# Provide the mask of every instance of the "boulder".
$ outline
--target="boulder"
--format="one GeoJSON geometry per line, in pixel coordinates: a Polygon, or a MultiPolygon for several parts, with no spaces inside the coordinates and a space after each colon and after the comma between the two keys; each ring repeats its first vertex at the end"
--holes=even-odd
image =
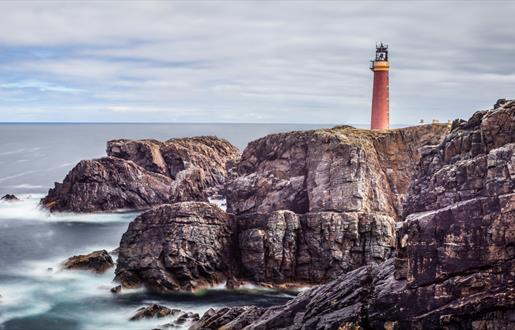
{"type": "Polygon", "coordinates": [[[103,273],[108,269],[114,266],[114,262],[109,254],[106,250],[99,250],[85,255],[81,255],[73,256],[69,258],[63,262],[63,269],[72,269],[89,270],[93,271],[97,273],[103,273]]]}
{"type": "Polygon", "coordinates": [[[111,293],[116,294],[120,293],[122,289],[121,285],[117,285],[117,286],[112,287],[110,290],[111,293]]]}
{"type": "Polygon", "coordinates": [[[501,103],[495,109],[476,113],[468,121],[461,123],[434,149],[423,153],[420,162],[420,168],[405,200],[405,221],[399,225],[396,237],[396,257],[379,264],[369,264],[339,276],[336,280],[303,292],[285,305],[268,308],[246,307],[227,308],[206,313],[192,329],[297,329],[436,329],[510,329],[515,327],[515,252],[515,202],[514,185],[515,101],[501,103]]]}
{"type": "Polygon", "coordinates": [[[48,194],[40,203],[51,211],[62,211],[85,212],[106,211],[122,209],[145,209],[168,202],[171,196],[170,188],[172,181],[169,177],[146,170],[133,162],[113,157],[107,157],[98,159],[81,161],[69,172],[62,183],[55,183],[55,187],[49,190],[48,194]]]}
{"type": "Polygon", "coordinates": [[[197,321],[200,319],[199,314],[190,312],[186,313],[184,313],[178,316],[174,323],[177,325],[182,325],[186,323],[191,322],[197,321]]]}
{"type": "Polygon", "coordinates": [[[120,282],[123,287],[132,287],[142,285],[161,292],[178,291],[193,291],[197,289],[222,283],[234,273],[235,261],[233,241],[234,223],[233,217],[212,204],[201,202],[183,202],[172,204],[164,205],[144,213],[131,222],[128,229],[121,238],[116,275],[116,280],[120,282]]]}
{"type": "Polygon", "coordinates": [[[19,201],[19,198],[17,197],[13,194],[8,194],[4,195],[4,196],[0,198],[0,201],[9,202],[19,201]]]}
{"type": "Polygon", "coordinates": [[[138,309],[134,315],[129,320],[133,321],[150,318],[160,318],[168,316],[173,316],[177,315],[182,312],[178,309],[171,309],[167,307],[157,304],[153,304],[146,307],[142,307],[138,309]]]}

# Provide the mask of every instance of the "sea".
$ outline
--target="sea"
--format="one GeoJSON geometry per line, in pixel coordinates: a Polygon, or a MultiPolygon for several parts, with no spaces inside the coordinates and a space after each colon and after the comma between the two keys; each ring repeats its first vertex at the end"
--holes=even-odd
{"type": "Polygon", "coordinates": [[[333,125],[281,124],[180,124],[176,123],[150,124],[103,123],[99,124],[39,123],[0,124],[0,196],[13,193],[22,200],[14,203],[0,202],[0,330],[16,330],[135,329],[149,330],[173,321],[173,317],[136,321],[128,321],[138,308],[154,303],[201,314],[211,308],[247,305],[270,306],[284,303],[293,298],[297,292],[280,291],[248,285],[238,290],[229,290],[221,286],[194,293],[183,293],[160,295],[141,289],[124,291],[120,294],[112,294],[109,289],[113,286],[114,268],[100,275],[84,271],[63,271],[60,266],[63,260],[73,255],[84,254],[100,249],[113,250],[118,246],[121,236],[138,213],[102,213],[80,214],[67,213],[51,214],[39,207],[39,201],[56,182],[61,182],[69,170],[80,160],[97,158],[105,156],[106,142],[111,139],[125,138],[132,139],[152,138],[157,140],[204,135],[214,135],[226,139],[242,150],[252,140],[273,133],[329,127],[333,125]]]}

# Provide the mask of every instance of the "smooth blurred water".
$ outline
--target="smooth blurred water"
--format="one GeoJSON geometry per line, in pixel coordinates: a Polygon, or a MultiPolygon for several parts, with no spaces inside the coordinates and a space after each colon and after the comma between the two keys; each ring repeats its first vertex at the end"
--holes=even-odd
{"type": "Polygon", "coordinates": [[[117,138],[155,138],[160,140],[197,135],[216,135],[227,139],[241,149],[251,140],[270,133],[320,127],[313,125],[194,124],[0,124],[0,194],[13,193],[22,199],[14,203],[0,202],[0,329],[114,329],[150,329],[169,322],[174,318],[147,320],[132,322],[127,320],[139,307],[152,303],[158,303],[187,311],[202,313],[212,307],[247,305],[267,306],[287,302],[293,294],[258,288],[249,288],[233,291],[215,288],[195,294],[156,295],[143,290],[130,291],[119,295],[112,295],[109,290],[113,285],[114,269],[100,275],[78,271],[61,271],[60,264],[63,260],[75,254],[82,254],[101,249],[111,250],[117,247],[121,236],[137,213],[89,214],[50,214],[38,207],[39,200],[55,181],[62,181],[66,173],[77,161],[103,156],[107,140],[117,138]]]}

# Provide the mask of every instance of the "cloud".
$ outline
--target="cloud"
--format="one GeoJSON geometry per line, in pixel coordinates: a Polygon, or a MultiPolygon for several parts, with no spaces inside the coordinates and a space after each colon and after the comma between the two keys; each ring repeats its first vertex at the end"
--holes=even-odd
{"type": "Polygon", "coordinates": [[[73,93],[82,91],[79,89],[56,85],[48,82],[35,80],[22,80],[22,81],[6,83],[0,83],[0,88],[9,89],[36,89],[42,92],[52,92],[73,93]]]}
{"type": "Polygon", "coordinates": [[[494,6],[473,1],[464,6],[463,2],[390,2],[387,7],[378,2],[144,2],[9,2],[1,4],[0,29],[10,32],[0,35],[0,93],[3,101],[0,111],[0,121],[36,120],[55,121],[221,121],[333,123],[367,123],[369,118],[372,75],[368,68],[368,60],[373,56],[375,41],[384,40],[390,44],[392,121],[397,124],[418,122],[419,118],[447,120],[458,116],[467,117],[475,110],[491,105],[498,97],[513,97],[515,39],[514,2],[500,1],[494,6]]]}

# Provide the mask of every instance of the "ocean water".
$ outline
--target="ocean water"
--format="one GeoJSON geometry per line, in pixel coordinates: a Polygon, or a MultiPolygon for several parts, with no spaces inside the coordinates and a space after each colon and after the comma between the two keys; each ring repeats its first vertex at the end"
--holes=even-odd
{"type": "Polygon", "coordinates": [[[81,271],[62,271],[59,264],[70,256],[100,249],[112,250],[117,247],[121,236],[137,213],[68,214],[50,214],[38,206],[39,200],[56,181],[61,181],[69,170],[80,160],[105,156],[105,144],[108,139],[123,138],[137,139],[146,138],[165,139],[201,135],[214,135],[225,138],[242,150],[249,141],[270,133],[328,127],[323,125],[280,125],[230,124],[0,124],[0,194],[13,193],[20,197],[20,202],[0,204],[0,330],[17,329],[21,330],[40,329],[150,329],[169,322],[174,318],[168,318],[128,322],[129,317],[141,306],[156,303],[201,314],[210,308],[244,305],[268,306],[283,303],[292,298],[295,294],[254,287],[249,287],[239,290],[229,290],[219,287],[192,294],[157,295],[142,289],[129,291],[116,295],[110,294],[114,270],[98,275],[81,271]]]}

